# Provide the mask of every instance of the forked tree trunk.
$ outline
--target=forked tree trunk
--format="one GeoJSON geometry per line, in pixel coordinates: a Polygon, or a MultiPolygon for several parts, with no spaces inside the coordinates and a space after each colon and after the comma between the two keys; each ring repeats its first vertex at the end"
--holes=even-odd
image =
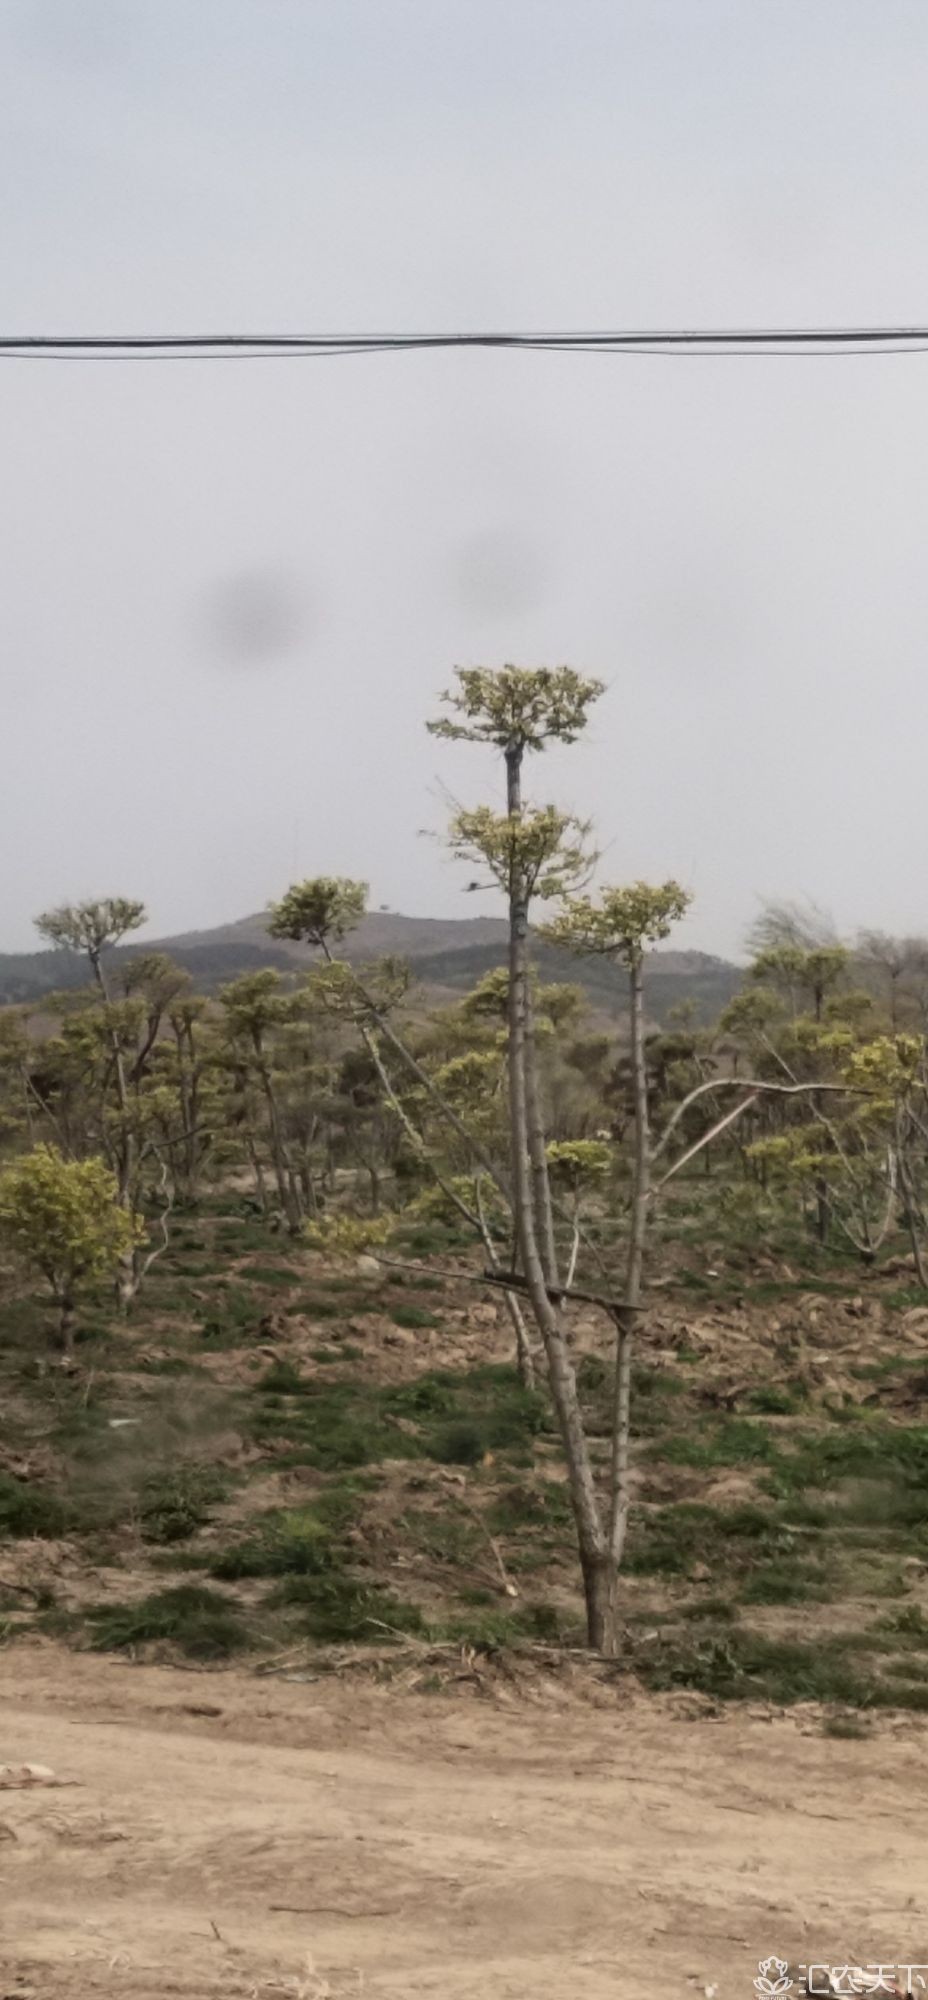
{"type": "MultiPolygon", "coordinates": [[[[518,1242],[532,1312],[544,1344],[551,1393],[567,1465],[568,1486],[576,1528],[585,1596],[588,1644],[610,1657],[617,1651],[617,1613],[615,1565],[599,1507],[571,1357],[567,1345],[562,1310],[552,1303],[537,1237],[529,1147],[526,1093],[526,1001],[528,977],[528,897],[520,866],[514,858],[510,885],[509,1006],[508,1061],[513,1200],[518,1242]]],[[[518,793],[513,797],[510,757],[506,755],[510,773],[510,816],[519,815],[518,793]]]]}

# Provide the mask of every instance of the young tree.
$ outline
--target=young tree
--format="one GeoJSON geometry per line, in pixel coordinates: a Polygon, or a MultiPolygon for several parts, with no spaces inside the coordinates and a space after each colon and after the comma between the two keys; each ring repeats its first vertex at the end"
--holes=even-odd
{"type": "MultiPolygon", "coordinates": [[[[522,777],[526,752],[541,752],[551,740],[571,745],[585,729],[589,707],[604,693],[604,682],[582,677],[571,667],[524,669],[508,664],[501,669],[456,669],[456,686],[441,697],[448,712],[426,724],[435,737],[494,746],[503,753],[506,777],[506,811],[510,836],[523,819],[522,777]]],[[[508,894],[510,927],[509,982],[510,1085],[513,1119],[524,1125],[524,1139],[532,1185],[530,1196],[539,1251],[547,1283],[557,1283],[557,1263],[534,1030],[533,1000],[529,977],[529,906],[540,879],[531,880],[530,840],[520,860],[514,848],[507,857],[505,840],[497,838],[495,860],[483,852],[479,825],[473,822],[471,847],[486,860],[508,894]]],[[[554,828],[536,822],[536,834],[549,839],[554,828]]],[[[466,823],[457,830],[464,833],[463,852],[468,846],[466,823]]],[[[515,1156],[522,1144],[513,1137],[515,1182],[515,1156]]]]}
{"type": "Polygon", "coordinates": [[[40,1272],[51,1289],[59,1313],[58,1332],[63,1351],[69,1356],[73,1350],[76,1293],[83,1282],[114,1273],[144,1235],[142,1220],[124,1207],[116,1178],[101,1159],[67,1160],[56,1148],[42,1144],[0,1172],[0,1233],[25,1262],[40,1272]]]}
{"type": "MultiPolygon", "coordinates": [[[[112,997],[105,956],[124,937],[145,923],[146,913],[143,903],[117,897],[58,907],[39,916],[34,922],[39,934],[57,949],[82,953],[87,959],[102,1002],[107,1009],[111,1006],[112,997]]],[[[120,1196],[124,1203],[128,1203],[134,1165],[134,1142],[124,1050],[115,1022],[110,1033],[117,1096],[123,1127],[123,1141],[118,1172],[120,1196]]]]}
{"type": "Polygon", "coordinates": [[[617,1647],[616,1570],[599,1501],[568,1340],[562,1291],[559,1287],[547,1150],[535,1086],[534,1037],[529,992],[529,925],[533,897],[560,897],[576,886],[587,864],[581,827],[554,807],[526,808],[522,795],[522,768],[526,750],[540,751],[551,740],[573,741],[583,728],[589,706],[603,690],[600,682],[583,680],[572,669],[523,670],[507,666],[498,675],[483,669],[459,670],[456,689],[443,697],[451,713],[429,726],[440,736],[496,745],[504,754],[507,814],[501,818],[486,808],[456,813],[450,830],[453,851],[486,866],[507,897],[509,922],[508,1055],[512,1202],[524,1283],[545,1352],[548,1379],[564,1450],[584,1584],[589,1644],[609,1654],[617,1647]]]}
{"type": "Polygon", "coordinates": [[[627,975],[631,1066],[634,1100],[630,1222],[622,1297],[615,1311],[616,1343],[607,1537],[612,1571],[617,1573],[623,1555],[628,1523],[632,1343],[639,1312],[652,1180],[652,1159],[643,993],[644,947],[666,940],[674,923],[684,916],[690,897],[678,883],[669,881],[655,888],[641,881],[631,886],[605,888],[597,900],[584,896],[570,899],[556,920],[542,929],[548,940],[582,955],[608,956],[623,967],[627,975]]]}

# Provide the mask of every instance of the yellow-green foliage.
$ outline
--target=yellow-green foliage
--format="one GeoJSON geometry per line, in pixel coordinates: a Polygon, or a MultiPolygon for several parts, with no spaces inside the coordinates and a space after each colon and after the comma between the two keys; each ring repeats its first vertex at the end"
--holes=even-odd
{"type": "Polygon", "coordinates": [[[333,1256],[354,1256],[385,1241],[393,1224],[393,1218],[361,1218],[327,1215],[305,1226],[305,1239],[312,1247],[321,1249],[333,1256]]]}
{"type": "Polygon", "coordinates": [[[5,1168],[0,1176],[0,1233],[24,1261],[42,1273],[59,1299],[83,1280],[99,1278],[115,1271],[122,1257],[145,1237],[143,1221],[120,1205],[116,1178],[100,1158],[68,1161],[56,1147],[43,1144],[5,1168]]]}
{"type": "Polygon", "coordinates": [[[567,894],[573,884],[589,872],[590,858],[586,850],[587,825],[551,806],[535,808],[526,807],[519,816],[496,815],[488,806],[456,812],[450,825],[450,842],[453,852],[463,860],[483,862],[507,894],[518,884],[528,893],[547,899],[567,894]]]}
{"type": "Polygon", "coordinates": [[[457,687],[441,697],[452,713],[428,724],[429,732],[444,738],[492,743],[508,751],[541,750],[549,738],[572,743],[585,725],[587,708],[605,691],[603,682],[584,678],[568,667],[530,669],[507,665],[497,670],[478,668],[456,669],[457,687]]]}
{"type": "Polygon", "coordinates": [[[610,1172],[613,1158],[610,1146],[604,1142],[595,1140],[550,1141],[545,1150],[553,1180],[573,1192],[579,1192],[603,1180],[610,1172]]]}
{"type": "Polygon", "coordinates": [[[424,1187],[408,1206],[404,1214],[451,1223],[460,1223],[460,1209],[454,1200],[453,1195],[476,1217],[482,1212],[489,1227],[496,1231],[509,1220],[509,1209],[502,1196],[486,1176],[461,1174],[448,1176],[441,1186],[437,1183],[424,1187]]]}
{"type": "Polygon", "coordinates": [[[543,927],[541,934],[551,942],[582,954],[615,956],[628,965],[639,963],[645,947],[667,939],[673,924],[684,915],[691,897],[675,880],[654,886],[641,881],[629,885],[603,888],[597,900],[585,895],[573,897],[554,921],[543,927]]]}
{"type": "Polygon", "coordinates": [[[356,927],[366,912],[367,884],[347,878],[317,877],[292,885],[280,902],[272,907],[268,928],[270,935],[321,946],[331,939],[338,940],[356,927]]]}

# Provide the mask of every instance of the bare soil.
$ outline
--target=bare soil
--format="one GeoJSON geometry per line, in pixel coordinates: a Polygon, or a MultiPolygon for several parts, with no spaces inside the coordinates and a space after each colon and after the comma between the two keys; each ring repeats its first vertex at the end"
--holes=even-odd
{"type": "Polygon", "coordinates": [[[628,1679],[605,1686],[570,1670],[513,1684],[482,1678],[419,1693],[354,1673],[290,1681],[248,1673],[137,1666],[26,1641],[0,1653],[0,1761],[51,1766],[59,1784],[0,1790],[0,1915],[3,2000],[83,2000],[88,1996],[333,2000],[356,1994],[442,2000],[605,2000],[640,1993],[751,1998],[759,1960],[928,1962],[922,1801],[928,1788],[928,1737],[923,1719],[883,1717],[866,1740],[830,1740],[810,1706],[783,1713],[742,1706],[717,1710],[694,1695],[649,1700],[628,1679]]]}

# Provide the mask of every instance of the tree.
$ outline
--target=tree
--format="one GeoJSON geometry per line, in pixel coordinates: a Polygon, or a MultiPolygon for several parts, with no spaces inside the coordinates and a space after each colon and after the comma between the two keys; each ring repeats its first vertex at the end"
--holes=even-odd
{"type": "Polygon", "coordinates": [[[124,1207],[115,1176],[101,1159],[68,1160],[53,1146],[42,1144],[0,1172],[0,1233],[24,1261],[39,1271],[50,1287],[59,1313],[58,1334],[65,1355],[73,1353],[75,1299],[81,1283],[114,1273],[145,1235],[142,1220],[124,1207]]]}
{"type": "MultiPolygon", "coordinates": [[[[119,896],[76,904],[64,904],[39,916],[35,921],[36,929],[54,948],[82,952],[87,958],[105,1013],[119,1115],[116,1167],[120,1200],[125,1208],[131,1209],[138,1153],[137,1134],[130,1101],[125,1049],[118,1012],[114,1010],[104,954],[146,922],[147,914],[143,903],[119,896]]],[[[137,1288],[134,1253],[128,1245],[117,1280],[120,1297],[127,1305],[137,1288]]]]}
{"type": "Polygon", "coordinates": [[[559,916],[542,930],[549,941],[580,954],[610,957],[625,968],[628,985],[630,1043],[634,1101],[631,1212],[622,1298],[615,1311],[616,1342],[610,1473],[605,1535],[611,1572],[603,1586],[614,1595],[627,1532],[629,1500],[628,1480],[631,1402],[631,1356],[636,1320],[641,1308],[641,1291],[652,1177],[652,1161],[643,995],[644,947],[663,941],[686,911],[690,898],[682,886],[670,880],[655,888],[641,881],[628,887],[607,887],[595,901],[587,895],[568,900],[559,916]]]}
{"type": "Polygon", "coordinates": [[[275,970],[268,968],[242,975],[220,991],[219,998],[224,1010],[230,1055],[256,1078],[266,1105],[271,1154],[281,1209],[290,1235],[298,1235],[303,1227],[304,1215],[299,1181],[288,1152],[283,1130],[271,1045],[272,1032],[293,1016],[293,1002],[280,991],[280,978],[275,970]]]}
{"type": "Polygon", "coordinates": [[[573,741],[584,726],[588,708],[603,690],[599,681],[584,681],[571,669],[535,670],[506,667],[498,674],[479,669],[457,671],[457,687],[443,697],[450,714],[429,725],[436,735],[494,745],[504,754],[507,814],[500,818],[485,807],[454,815],[450,840],[457,854],[483,863],[506,894],[509,920],[508,1063],[512,1198],[521,1273],[545,1352],[548,1379],[564,1450],[584,1584],[589,1644],[613,1654],[617,1644],[615,1572],[599,1506],[589,1445],[585,1434],[559,1282],[547,1151],[539,1101],[529,978],[529,923],[533,897],[561,896],[577,884],[588,863],[580,825],[553,807],[526,808],[522,795],[522,768],[526,750],[540,751],[551,740],[573,741]]]}

